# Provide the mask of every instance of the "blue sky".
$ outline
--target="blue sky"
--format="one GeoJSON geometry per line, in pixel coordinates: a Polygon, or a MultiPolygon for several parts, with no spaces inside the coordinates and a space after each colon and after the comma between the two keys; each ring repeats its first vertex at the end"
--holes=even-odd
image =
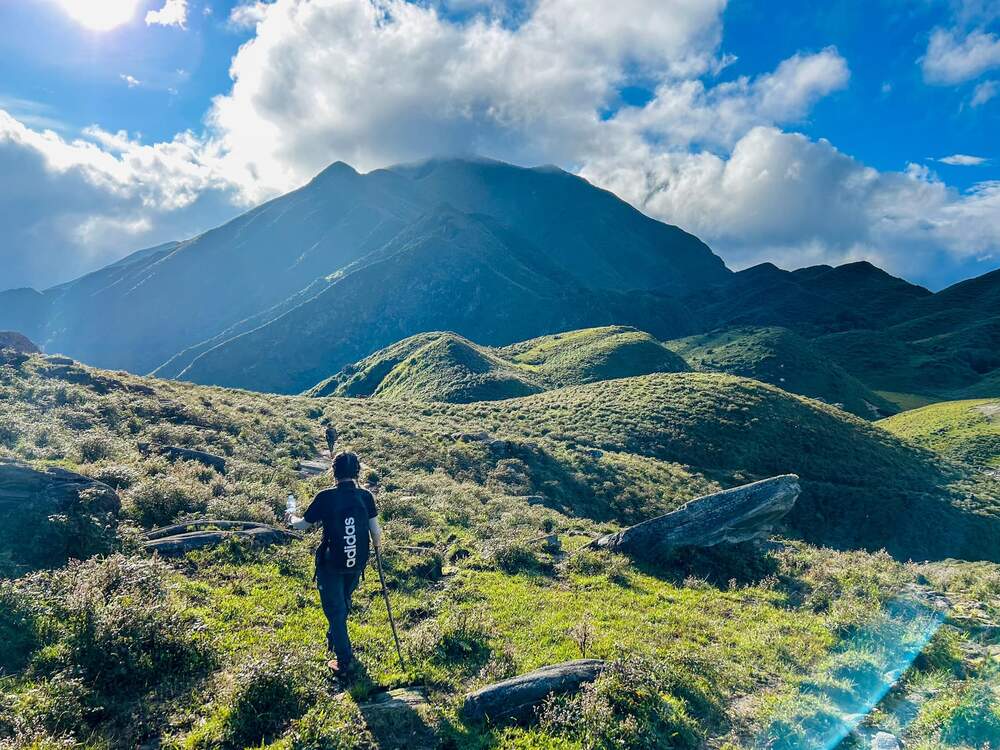
{"type": "Polygon", "coordinates": [[[868,3],[753,2],[746,0],[535,0],[515,3],[496,0],[281,0],[265,3],[206,0],[29,0],[0,4],[0,163],[6,184],[0,191],[0,220],[8,227],[8,243],[0,253],[0,286],[44,286],[65,280],[140,247],[193,234],[305,181],[331,161],[343,159],[363,170],[437,154],[475,152],[524,164],[553,162],[606,186],[648,213],[699,234],[736,269],[768,259],[786,267],[866,259],[933,288],[1000,267],[1000,3],[995,0],[878,0],[868,3]],[[104,31],[86,8],[104,3],[134,4],[129,20],[104,31]]]}

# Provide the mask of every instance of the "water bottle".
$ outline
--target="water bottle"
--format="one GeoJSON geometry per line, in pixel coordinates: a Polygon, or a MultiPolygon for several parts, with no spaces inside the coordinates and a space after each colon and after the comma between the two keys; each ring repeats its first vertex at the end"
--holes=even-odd
{"type": "Polygon", "coordinates": [[[286,512],[291,515],[295,515],[297,508],[297,502],[296,497],[293,493],[289,493],[286,502],[286,512]]]}

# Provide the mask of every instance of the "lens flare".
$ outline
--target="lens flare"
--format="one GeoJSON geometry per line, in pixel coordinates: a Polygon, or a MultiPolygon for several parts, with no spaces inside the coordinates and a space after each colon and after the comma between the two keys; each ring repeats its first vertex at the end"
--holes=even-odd
{"type": "Polygon", "coordinates": [[[797,695],[787,705],[789,710],[781,713],[754,745],[761,750],[834,750],[881,701],[917,658],[944,621],[944,612],[919,599],[906,596],[889,602],[881,614],[870,625],[860,628],[842,643],[816,673],[803,680],[797,695]]]}
{"type": "Polygon", "coordinates": [[[68,15],[76,21],[87,28],[96,31],[108,31],[126,23],[134,17],[139,0],[59,0],[60,4],[68,15]]]}

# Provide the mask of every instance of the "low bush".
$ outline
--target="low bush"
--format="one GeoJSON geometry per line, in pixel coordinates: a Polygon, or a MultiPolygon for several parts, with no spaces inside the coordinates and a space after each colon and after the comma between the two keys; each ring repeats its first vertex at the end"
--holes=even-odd
{"type": "Polygon", "coordinates": [[[687,700],[680,695],[678,677],[662,662],[642,657],[630,657],[613,662],[598,679],[573,696],[551,699],[542,707],[540,719],[543,729],[576,740],[584,747],[596,750],[658,750],[664,748],[683,750],[701,748],[704,738],[699,720],[704,723],[705,717],[695,717],[687,700]]]}
{"type": "Polygon", "coordinates": [[[76,563],[41,579],[49,597],[48,607],[61,626],[60,638],[68,663],[90,686],[107,696],[128,696],[138,694],[160,683],[193,674],[209,663],[208,653],[197,635],[198,623],[182,614],[180,605],[171,596],[168,581],[169,571],[163,563],[117,554],[107,558],[76,563]]]}
{"type": "MultiPolygon", "coordinates": [[[[291,721],[304,715],[316,697],[308,673],[308,667],[299,656],[283,651],[264,653],[247,661],[238,669],[234,680],[236,689],[221,727],[218,746],[235,750],[270,743],[288,727],[291,721]]],[[[306,738],[318,739],[318,726],[307,726],[306,738]]],[[[308,740],[300,746],[309,746],[308,740]]]]}

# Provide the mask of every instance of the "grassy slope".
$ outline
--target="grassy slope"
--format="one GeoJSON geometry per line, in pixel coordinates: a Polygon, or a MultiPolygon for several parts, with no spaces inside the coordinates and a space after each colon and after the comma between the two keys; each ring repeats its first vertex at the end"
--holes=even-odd
{"type": "Polygon", "coordinates": [[[892,404],[872,391],[840,367],[815,351],[808,341],[791,331],[783,328],[751,328],[732,329],[675,340],[666,344],[697,370],[724,372],[767,382],[789,391],[825,401],[867,419],[896,412],[892,404]]]}
{"type": "MultiPolygon", "coordinates": [[[[385,520],[389,580],[410,664],[399,673],[373,575],[361,588],[350,628],[368,677],[343,696],[319,675],[324,624],[311,579],[309,551],[316,538],[259,554],[234,545],[165,566],[120,556],[1,586],[0,628],[18,616],[28,662],[0,679],[0,733],[16,731],[27,747],[36,736],[70,735],[90,747],[132,747],[159,736],[167,748],[237,747],[274,743],[275,748],[374,746],[355,702],[375,685],[427,684],[439,731],[450,747],[638,747],[651,729],[673,735],[679,747],[787,738],[789,727],[829,719],[831,709],[806,699],[820,682],[845,679],[844,659],[875,659],[870,647],[845,651],[840,636],[883,620],[883,604],[925,571],[876,554],[834,552],[795,542],[760,555],[741,551],[730,558],[688,558],[641,570],[614,556],[553,556],[527,541],[552,528],[570,550],[615,518],[630,522],[663,511],[694,495],[756,474],[797,468],[815,502],[829,481],[864,487],[862,463],[869,462],[876,482],[895,472],[902,485],[946,478],[950,471],[865,423],[769,387],[732,377],[696,374],[656,376],[568,389],[499,404],[416,406],[370,401],[286,398],[77,370],[67,374],[38,356],[19,366],[0,367],[0,452],[42,464],[56,462],[118,485],[127,519],[150,524],[190,513],[273,520],[290,488],[306,499],[324,480],[299,481],[293,462],[314,452],[322,416],[331,417],[380,479],[379,503],[385,520]],[[579,725],[553,720],[536,730],[493,731],[464,725],[453,710],[463,690],[555,660],[578,656],[587,634],[587,653],[666,670],[660,683],[604,683],[579,725]],[[204,448],[230,457],[228,475],[141,455],[135,446],[145,440],[204,448]],[[107,681],[103,670],[121,647],[139,659],[128,687],[107,681]],[[454,433],[487,428],[510,442],[506,457],[497,457],[485,443],[455,441],[454,433]],[[402,545],[430,544],[453,573],[443,580],[426,558],[402,545]],[[174,656],[166,669],[142,665],[167,645],[174,656]],[[542,505],[524,500],[535,493],[546,497],[542,505]]],[[[958,747],[967,739],[967,694],[993,695],[979,710],[988,722],[1000,709],[987,665],[961,665],[955,649],[974,644],[972,634],[950,626],[933,642],[945,653],[907,679],[950,670],[931,710],[906,738],[958,747]]],[[[1000,571],[984,563],[969,577],[958,564],[939,571],[954,596],[991,602],[1000,592],[1000,571]]],[[[129,553],[131,533],[123,528],[116,544],[129,553]]]]}
{"type": "Polygon", "coordinates": [[[396,343],[343,370],[308,391],[311,396],[355,396],[463,403],[509,399],[563,386],[662,372],[686,371],[686,363],[649,334],[628,327],[611,326],[578,330],[546,336],[496,349],[478,345],[456,334],[446,332],[421,334],[396,343]]]}
{"type": "Polygon", "coordinates": [[[898,436],[940,453],[974,465],[1000,467],[1000,401],[987,399],[946,402],[932,405],[904,413],[880,422],[881,426],[898,436]]]}

